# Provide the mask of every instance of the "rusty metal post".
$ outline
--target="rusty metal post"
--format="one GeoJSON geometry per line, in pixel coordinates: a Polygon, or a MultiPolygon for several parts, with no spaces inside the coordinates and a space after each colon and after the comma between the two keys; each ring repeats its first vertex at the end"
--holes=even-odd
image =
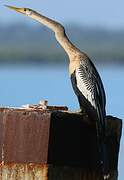
{"type": "MultiPolygon", "coordinates": [[[[96,131],[95,124],[90,122],[86,117],[79,114],[73,113],[69,113],[66,108],[62,108],[61,112],[58,107],[53,108],[49,108],[45,110],[37,109],[20,109],[4,108],[0,108],[0,163],[1,161],[0,170],[0,180],[100,180],[101,177],[99,165],[99,155],[97,146],[96,131]]],[[[107,117],[108,125],[108,141],[110,168],[111,175],[109,180],[117,180],[118,164],[118,157],[121,133],[122,125],[122,121],[116,118],[110,116],[107,117]]]]}

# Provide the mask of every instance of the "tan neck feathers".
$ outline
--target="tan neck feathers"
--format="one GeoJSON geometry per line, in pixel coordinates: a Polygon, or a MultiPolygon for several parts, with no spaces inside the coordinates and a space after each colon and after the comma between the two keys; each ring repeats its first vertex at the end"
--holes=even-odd
{"type": "Polygon", "coordinates": [[[70,41],[67,36],[66,36],[64,27],[59,23],[51,19],[40,14],[36,12],[34,12],[31,17],[39,22],[43,24],[49,28],[54,32],[55,32],[55,36],[57,40],[64,49],[68,55],[69,57],[69,58],[77,51],[79,51],[70,41]]]}

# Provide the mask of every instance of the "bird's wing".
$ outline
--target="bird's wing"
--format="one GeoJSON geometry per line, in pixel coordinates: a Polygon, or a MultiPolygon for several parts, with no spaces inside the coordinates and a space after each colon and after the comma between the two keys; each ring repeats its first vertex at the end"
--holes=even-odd
{"type": "Polygon", "coordinates": [[[104,123],[105,113],[105,105],[106,101],[104,89],[101,79],[95,67],[91,61],[90,60],[90,59],[85,60],[81,60],[80,63],[80,67],[76,69],[76,76],[77,84],[78,88],[80,91],[91,104],[96,110],[97,112],[98,118],[101,124],[102,127],[104,123]]]}
{"type": "MultiPolygon", "coordinates": [[[[101,106],[101,107],[105,107],[106,101],[104,89],[103,84],[99,75],[94,65],[90,60],[90,59],[87,60],[86,61],[82,60],[80,62],[80,66],[77,70],[77,74],[81,82],[82,81],[84,85],[85,83],[85,87],[87,91],[87,93],[91,93],[92,95],[92,99],[94,99],[96,107],[98,101],[101,106]]],[[[80,86],[82,85],[79,82],[80,86]]]]}

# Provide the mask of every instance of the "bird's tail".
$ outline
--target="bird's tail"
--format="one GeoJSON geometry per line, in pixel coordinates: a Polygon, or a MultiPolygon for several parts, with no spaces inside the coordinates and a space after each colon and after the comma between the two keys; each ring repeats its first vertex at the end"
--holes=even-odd
{"type": "Polygon", "coordinates": [[[101,106],[99,105],[97,109],[97,117],[98,115],[96,123],[97,132],[98,144],[98,145],[100,157],[100,162],[102,170],[103,178],[104,180],[109,178],[109,166],[108,151],[106,141],[106,128],[105,113],[103,116],[103,111],[101,110],[101,106]]]}

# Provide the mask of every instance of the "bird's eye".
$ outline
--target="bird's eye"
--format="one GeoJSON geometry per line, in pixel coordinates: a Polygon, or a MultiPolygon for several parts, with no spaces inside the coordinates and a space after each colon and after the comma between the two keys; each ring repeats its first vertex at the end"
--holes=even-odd
{"type": "Polygon", "coordinates": [[[25,13],[26,11],[26,15],[30,16],[32,13],[33,12],[29,9],[26,9],[25,13]]]}
{"type": "Polygon", "coordinates": [[[26,12],[26,8],[24,8],[25,13],[26,12]]]}

